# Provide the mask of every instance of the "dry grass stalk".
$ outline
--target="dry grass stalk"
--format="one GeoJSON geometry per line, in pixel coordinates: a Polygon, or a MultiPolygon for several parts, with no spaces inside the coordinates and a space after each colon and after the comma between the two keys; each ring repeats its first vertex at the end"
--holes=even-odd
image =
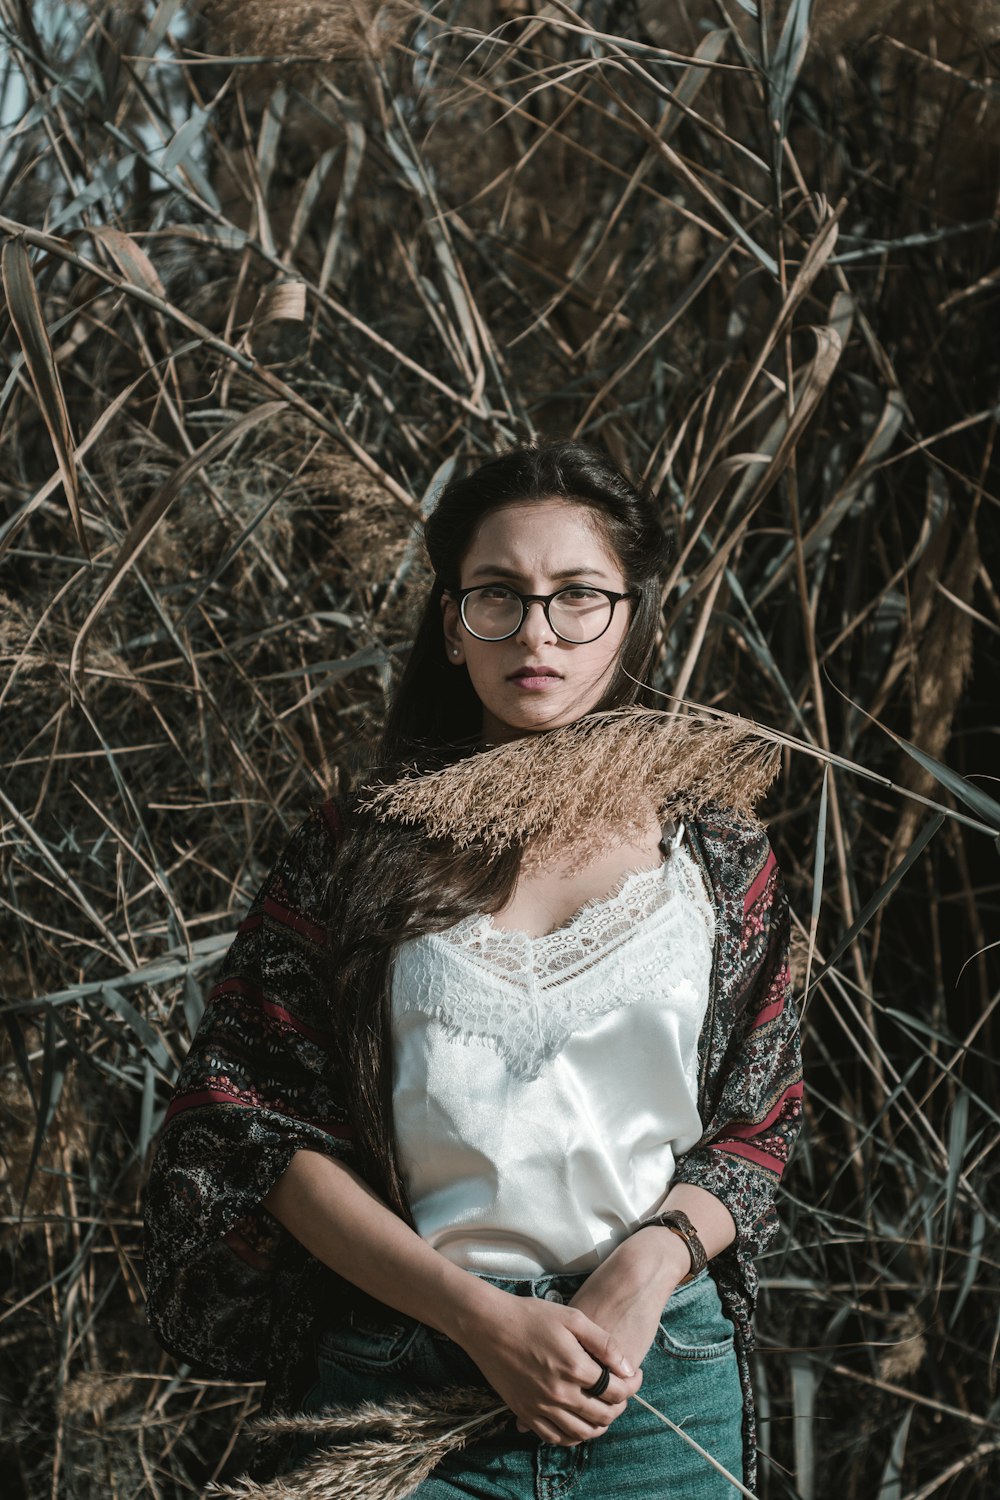
{"type": "MultiPolygon", "coordinates": [[[[941,582],[944,591],[935,590],[928,602],[928,623],[916,647],[914,707],[911,739],[929,754],[939,759],[945,755],[957,711],[972,667],[973,653],[973,623],[968,610],[980,561],[975,527],[970,524],[964,531],[953,559],[941,582]]],[[[888,869],[900,858],[912,841],[922,812],[915,803],[904,809],[885,862],[888,869]]],[[[901,783],[927,796],[933,792],[933,778],[908,758],[901,768],[901,783]]]]}
{"type": "MultiPolygon", "coordinates": [[[[65,1085],[47,1137],[29,1176],[34,1144],[36,1103],[23,1080],[10,1070],[0,1078],[0,1136],[3,1140],[0,1179],[0,1212],[8,1222],[0,1229],[0,1243],[12,1245],[19,1237],[39,1234],[39,1224],[51,1215],[55,1235],[61,1240],[69,1231],[68,1220],[59,1221],[66,1212],[66,1167],[78,1168],[90,1158],[92,1130],[88,1126],[88,1104],[75,1075],[65,1085]]],[[[0,1045],[0,1061],[9,1063],[6,1046],[0,1045]]]]}
{"type": "Polygon", "coordinates": [[[778,770],[778,752],[767,732],[735,716],[711,717],[640,708],[629,708],[590,715],[567,726],[496,746],[433,772],[408,776],[366,792],[361,801],[380,818],[423,824],[431,836],[449,839],[462,848],[476,843],[490,853],[516,844],[526,846],[526,865],[547,861],[565,841],[567,828],[573,830],[574,858],[599,847],[610,833],[637,833],[645,826],[651,806],[661,818],[698,812],[708,801],[721,801],[749,820],[778,770]]]}
{"type": "Polygon", "coordinates": [[[207,1495],[227,1500],[345,1500],[405,1500],[447,1455],[508,1425],[513,1415],[491,1392],[457,1387],[380,1403],[367,1401],[354,1408],[332,1409],[314,1414],[263,1419],[255,1425],[257,1431],[271,1437],[295,1435],[352,1440],[317,1452],[296,1469],[262,1484],[245,1477],[234,1484],[211,1485],[207,1495]]]}

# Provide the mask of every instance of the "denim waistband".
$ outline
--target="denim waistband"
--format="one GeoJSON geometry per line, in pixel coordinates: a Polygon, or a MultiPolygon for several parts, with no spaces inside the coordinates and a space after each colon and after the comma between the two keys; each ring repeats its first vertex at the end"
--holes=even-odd
{"type": "MultiPolygon", "coordinates": [[[[554,1302],[569,1303],[591,1272],[560,1272],[548,1273],[535,1277],[507,1277],[485,1272],[471,1271],[477,1278],[515,1295],[535,1297],[554,1302]]],[[[350,1317],[377,1325],[386,1322],[394,1324],[406,1321],[406,1317],[357,1287],[353,1287],[350,1317]]],[[[707,1267],[690,1281],[677,1286],[668,1299],[679,1311],[690,1295],[697,1296],[711,1275],[707,1267]]],[[[316,1326],[322,1327],[322,1319],[316,1326]]]]}
{"type": "MultiPolygon", "coordinates": [[[[576,1292],[588,1278],[591,1272],[554,1272],[535,1277],[508,1277],[473,1270],[472,1274],[494,1286],[517,1295],[536,1297],[554,1301],[569,1301],[576,1292]]],[[[671,1300],[681,1296],[709,1276],[709,1268],[704,1268],[692,1280],[678,1285],[671,1295],[671,1300]]]]}

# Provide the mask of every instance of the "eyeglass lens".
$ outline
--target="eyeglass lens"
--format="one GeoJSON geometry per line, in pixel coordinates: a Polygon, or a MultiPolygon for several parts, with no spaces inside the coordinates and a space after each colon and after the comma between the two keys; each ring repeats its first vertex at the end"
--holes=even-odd
{"type": "MultiPolygon", "coordinates": [[[[595,639],[607,629],[611,619],[612,602],[601,593],[585,588],[572,588],[561,591],[553,597],[549,606],[549,618],[552,627],[561,638],[574,643],[582,643],[595,639]]],[[[463,604],[463,614],[467,627],[475,634],[486,639],[500,639],[517,631],[521,621],[522,606],[519,595],[505,588],[487,586],[468,593],[463,604]]]]}

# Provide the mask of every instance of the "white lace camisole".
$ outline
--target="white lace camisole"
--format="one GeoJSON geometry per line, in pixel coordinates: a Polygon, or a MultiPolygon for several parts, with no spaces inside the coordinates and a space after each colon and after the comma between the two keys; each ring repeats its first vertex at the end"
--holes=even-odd
{"type": "Polygon", "coordinates": [[[466,918],[444,932],[417,937],[399,946],[392,972],[393,1109],[399,1159],[418,1233],[449,1259],[470,1270],[519,1277],[595,1268],[661,1202],[670,1184],[675,1158],[695,1144],[703,1131],[697,1108],[697,1040],[706,1013],[715,918],[695,863],[678,835],[669,858],[658,867],[631,872],[611,895],[586,903],[566,924],[540,937],[497,928],[486,914],[466,918]]]}

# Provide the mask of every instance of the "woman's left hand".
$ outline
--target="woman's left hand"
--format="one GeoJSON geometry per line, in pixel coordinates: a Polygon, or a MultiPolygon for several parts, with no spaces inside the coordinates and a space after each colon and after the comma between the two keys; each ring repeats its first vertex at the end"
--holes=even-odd
{"type": "Polygon", "coordinates": [[[661,1226],[651,1226],[629,1237],[591,1273],[569,1302],[614,1337],[621,1350],[641,1375],[641,1365],[653,1341],[665,1305],[676,1286],[690,1268],[690,1252],[679,1237],[661,1226]]]}

